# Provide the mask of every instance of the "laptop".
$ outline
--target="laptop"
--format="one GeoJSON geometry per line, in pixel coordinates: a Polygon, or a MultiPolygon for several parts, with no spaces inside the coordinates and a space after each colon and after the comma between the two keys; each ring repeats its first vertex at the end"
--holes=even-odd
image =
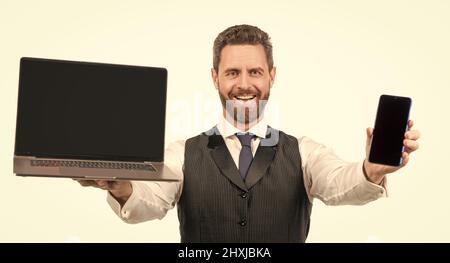
{"type": "Polygon", "coordinates": [[[162,68],[73,61],[23,57],[20,62],[19,90],[13,170],[17,176],[65,177],[79,179],[173,181],[178,179],[164,164],[164,143],[167,83],[167,70],[162,68]]]}

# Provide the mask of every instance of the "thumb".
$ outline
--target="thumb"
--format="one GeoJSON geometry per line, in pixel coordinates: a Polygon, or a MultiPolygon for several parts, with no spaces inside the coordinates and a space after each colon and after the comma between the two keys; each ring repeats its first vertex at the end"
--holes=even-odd
{"type": "Polygon", "coordinates": [[[371,144],[373,133],[373,128],[369,128],[371,127],[367,128],[366,129],[366,136],[367,134],[366,145],[365,149],[366,151],[366,158],[368,158],[371,146],[371,144]]]}
{"type": "Polygon", "coordinates": [[[367,137],[366,144],[368,147],[371,143],[371,141],[373,134],[373,128],[369,128],[371,127],[367,128],[366,127],[366,131],[367,137]]]}

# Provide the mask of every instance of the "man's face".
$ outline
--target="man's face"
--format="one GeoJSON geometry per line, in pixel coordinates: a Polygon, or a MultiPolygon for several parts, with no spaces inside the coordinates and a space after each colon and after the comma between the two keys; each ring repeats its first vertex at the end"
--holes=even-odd
{"type": "Polygon", "coordinates": [[[254,122],[262,113],[264,109],[264,105],[268,100],[270,93],[270,89],[274,81],[276,69],[274,67],[269,71],[266,55],[263,46],[259,45],[227,45],[222,49],[220,63],[218,67],[218,71],[212,69],[212,76],[215,86],[218,90],[225,114],[229,114],[227,118],[231,116],[232,120],[246,124],[254,122]]]}

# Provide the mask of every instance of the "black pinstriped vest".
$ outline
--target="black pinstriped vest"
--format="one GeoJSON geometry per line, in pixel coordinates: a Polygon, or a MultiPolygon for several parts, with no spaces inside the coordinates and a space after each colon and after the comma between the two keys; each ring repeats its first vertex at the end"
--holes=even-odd
{"type": "Polygon", "coordinates": [[[184,182],[182,193],[178,205],[178,214],[180,225],[181,242],[304,242],[308,234],[311,209],[312,205],[309,201],[305,190],[301,165],[301,161],[297,139],[280,131],[276,146],[264,146],[263,139],[258,148],[244,183],[238,170],[222,138],[217,129],[212,130],[187,140],[185,145],[184,182]]]}

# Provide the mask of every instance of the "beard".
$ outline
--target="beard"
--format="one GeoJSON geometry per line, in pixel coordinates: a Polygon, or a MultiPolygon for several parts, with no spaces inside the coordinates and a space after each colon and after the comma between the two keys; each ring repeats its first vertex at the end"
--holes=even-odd
{"type": "Polygon", "coordinates": [[[225,97],[219,93],[222,104],[224,111],[225,117],[228,121],[236,126],[248,127],[248,125],[258,121],[259,119],[263,117],[265,107],[268,101],[268,95],[263,99],[259,99],[259,96],[255,96],[255,98],[248,100],[230,99],[225,97]]]}

